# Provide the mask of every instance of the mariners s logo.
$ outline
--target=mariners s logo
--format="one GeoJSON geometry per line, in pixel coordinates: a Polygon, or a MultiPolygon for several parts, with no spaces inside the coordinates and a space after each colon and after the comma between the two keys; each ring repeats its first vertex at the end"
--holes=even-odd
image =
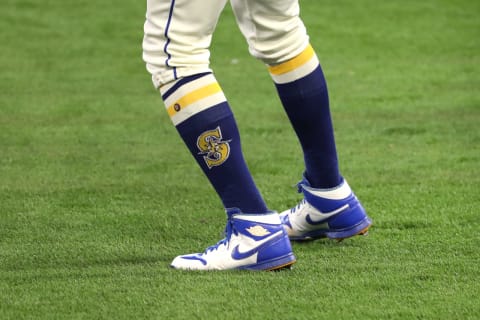
{"type": "Polygon", "coordinates": [[[197,146],[200,151],[199,154],[204,156],[203,158],[207,165],[210,170],[213,166],[218,166],[224,163],[228,158],[230,154],[230,147],[229,142],[232,140],[223,140],[222,134],[219,126],[216,129],[203,132],[197,139],[197,146]]]}

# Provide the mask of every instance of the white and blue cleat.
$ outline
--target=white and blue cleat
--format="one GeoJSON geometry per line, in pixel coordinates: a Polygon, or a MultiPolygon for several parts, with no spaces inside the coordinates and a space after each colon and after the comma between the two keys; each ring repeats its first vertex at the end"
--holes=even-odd
{"type": "Polygon", "coordinates": [[[178,256],[172,261],[171,266],[176,269],[189,270],[227,270],[234,269],[257,270],[277,270],[290,267],[296,262],[287,233],[282,224],[278,213],[274,212],[263,214],[245,214],[235,208],[227,210],[227,223],[225,231],[225,238],[220,241],[216,244],[207,248],[204,252],[178,256]]]}
{"type": "Polygon", "coordinates": [[[298,191],[302,193],[304,197],[296,207],[290,209],[280,213],[281,220],[291,240],[296,241],[312,240],[320,238],[327,238],[340,240],[358,235],[366,235],[372,223],[361,204],[345,180],[337,187],[332,189],[318,189],[312,188],[305,177],[298,185],[298,191]]]}

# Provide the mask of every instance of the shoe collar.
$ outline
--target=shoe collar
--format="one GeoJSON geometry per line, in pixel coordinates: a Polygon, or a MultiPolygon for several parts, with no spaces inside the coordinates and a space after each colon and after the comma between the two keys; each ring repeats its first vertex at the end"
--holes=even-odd
{"type": "Polygon", "coordinates": [[[342,177],[339,185],[331,188],[313,188],[310,183],[306,176],[306,172],[304,172],[302,176],[302,180],[297,183],[298,193],[301,193],[305,191],[310,191],[328,192],[344,188],[349,188],[349,187],[345,179],[342,177]]]}

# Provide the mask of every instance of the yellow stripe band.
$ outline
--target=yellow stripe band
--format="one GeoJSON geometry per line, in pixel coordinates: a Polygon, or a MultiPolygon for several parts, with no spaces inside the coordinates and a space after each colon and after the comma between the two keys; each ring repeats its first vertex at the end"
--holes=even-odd
{"type": "Polygon", "coordinates": [[[305,50],[297,56],[285,62],[278,65],[270,66],[268,71],[273,75],[279,75],[287,73],[301,66],[309,61],[315,54],[313,47],[309,44],[305,50]]]}
{"type": "Polygon", "coordinates": [[[195,90],[189,93],[182,97],[174,103],[167,108],[167,112],[169,115],[171,117],[181,110],[198,101],[207,97],[215,94],[222,91],[221,88],[217,82],[215,82],[195,90]]]}

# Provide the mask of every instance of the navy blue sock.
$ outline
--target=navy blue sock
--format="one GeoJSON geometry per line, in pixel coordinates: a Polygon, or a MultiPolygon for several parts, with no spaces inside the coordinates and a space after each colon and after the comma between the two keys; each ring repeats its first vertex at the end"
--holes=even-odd
{"type": "Polygon", "coordinates": [[[212,74],[204,76],[195,76],[184,78],[175,85],[163,90],[162,95],[168,111],[181,137],[223,202],[225,208],[237,207],[244,213],[266,213],[268,209],[254,182],[243,156],[238,128],[231,110],[219,86],[212,74]]]}
{"type": "MultiPolygon", "coordinates": [[[[332,188],[338,186],[342,180],[339,170],[334,134],[329,105],[329,98],[325,79],[321,68],[314,54],[309,59],[312,71],[306,75],[298,72],[299,68],[295,64],[295,58],[287,62],[283,70],[282,66],[272,67],[270,71],[274,80],[279,96],[290,121],[297,135],[303,150],[306,170],[305,174],[313,188],[332,188]],[[282,74],[275,74],[275,68],[279,69],[282,74]]],[[[303,61],[306,54],[312,54],[307,49],[303,55],[303,61]]],[[[300,58],[298,60],[304,65],[300,58]]]]}

